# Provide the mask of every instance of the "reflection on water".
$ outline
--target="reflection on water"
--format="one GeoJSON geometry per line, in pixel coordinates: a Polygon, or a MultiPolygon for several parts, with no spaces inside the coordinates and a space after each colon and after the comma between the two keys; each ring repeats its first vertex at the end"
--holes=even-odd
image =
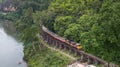
{"type": "Polygon", "coordinates": [[[14,38],[6,34],[3,28],[0,28],[0,67],[27,67],[27,65],[23,60],[24,55],[23,50],[24,47],[23,47],[22,43],[17,42],[14,38]]]}

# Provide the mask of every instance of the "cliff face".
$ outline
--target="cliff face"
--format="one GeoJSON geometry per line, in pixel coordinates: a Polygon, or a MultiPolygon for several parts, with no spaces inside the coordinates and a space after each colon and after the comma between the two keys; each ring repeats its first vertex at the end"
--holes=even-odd
{"type": "Polygon", "coordinates": [[[6,1],[0,4],[0,10],[4,12],[7,12],[16,11],[16,7],[15,9],[13,2],[7,1],[6,1]]]}

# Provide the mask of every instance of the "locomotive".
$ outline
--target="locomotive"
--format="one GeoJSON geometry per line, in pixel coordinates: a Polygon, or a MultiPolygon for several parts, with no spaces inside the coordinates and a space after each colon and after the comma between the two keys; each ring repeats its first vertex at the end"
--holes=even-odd
{"type": "Polygon", "coordinates": [[[44,26],[42,26],[42,30],[43,32],[57,40],[58,40],[70,46],[73,46],[71,47],[78,49],[76,50],[81,50],[82,48],[81,44],[74,42],[71,41],[62,37],[61,37],[50,31],[44,26]]]}

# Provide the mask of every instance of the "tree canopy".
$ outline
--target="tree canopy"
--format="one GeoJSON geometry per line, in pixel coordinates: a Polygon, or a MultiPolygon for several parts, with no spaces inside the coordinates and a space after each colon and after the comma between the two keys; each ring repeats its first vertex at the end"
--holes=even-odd
{"type": "Polygon", "coordinates": [[[23,1],[18,0],[15,2],[19,3],[18,8],[20,9],[15,13],[19,15],[13,15],[16,16],[20,15],[19,16],[16,21],[15,25],[18,31],[22,33],[22,37],[24,41],[28,41],[30,42],[35,39],[33,39],[36,32],[40,32],[37,30],[39,29],[41,24],[45,25],[47,27],[52,31],[61,36],[73,41],[80,43],[85,51],[93,54],[109,62],[114,62],[120,65],[120,42],[120,1],[118,0],[31,0],[23,1]]]}
{"type": "MultiPolygon", "coordinates": [[[[53,21],[49,20],[51,21],[53,25],[51,26],[53,31],[59,35],[71,40],[74,41],[81,43],[81,44],[84,48],[84,50],[110,62],[113,62],[120,63],[120,53],[119,55],[120,47],[120,19],[119,21],[120,15],[120,1],[116,0],[80,0],[74,0],[76,1],[70,0],[54,0],[51,4],[48,9],[48,13],[49,12],[54,15],[55,18],[52,18],[53,21]]],[[[49,29],[49,25],[50,24],[46,25],[49,29]]],[[[43,23],[44,25],[44,22],[47,23],[46,21],[43,21],[43,23]]],[[[50,17],[46,18],[49,19],[49,18],[50,17]]]]}

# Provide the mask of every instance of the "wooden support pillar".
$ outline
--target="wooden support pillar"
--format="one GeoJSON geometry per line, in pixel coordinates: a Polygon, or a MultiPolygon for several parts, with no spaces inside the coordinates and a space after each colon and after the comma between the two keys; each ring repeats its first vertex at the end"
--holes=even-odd
{"type": "Polygon", "coordinates": [[[99,60],[98,62],[96,59],[94,60],[95,64],[99,64],[99,60]]]}
{"type": "Polygon", "coordinates": [[[66,46],[65,45],[63,46],[64,50],[66,50],[66,46]]]}
{"type": "Polygon", "coordinates": [[[53,41],[52,37],[50,37],[50,45],[52,45],[52,41],[53,41]]]}
{"type": "Polygon", "coordinates": [[[51,40],[50,36],[49,35],[48,37],[49,41],[48,39],[49,46],[51,43],[50,44],[51,40]]]}
{"type": "Polygon", "coordinates": [[[61,48],[61,44],[59,42],[58,47],[60,50],[61,48]]]}
{"type": "Polygon", "coordinates": [[[78,56],[82,56],[81,55],[78,51],[77,54],[78,56]]]}
{"type": "Polygon", "coordinates": [[[43,40],[45,40],[45,36],[43,35],[46,35],[42,33],[42,35],[41,35],[43,40]]]}
{"type": "Polygon", "coordinates": [[[47,34],[44,33],[43,36],[43,37],[46,41],[47,37],[47,34]]]}
{"type": "Polygon", "coordinates": [[[63,49],[64,43],[61,43],[60,45],[60,49],[63,49]]]}
{"type": "Polygon", "coordinates": [[[46,36],[44,36],[43,40],[47,43],[48,42],[47,38],[47,34],[46,36]]]}
{"type": "Polygon", "coordinates": [[[81,53],[81,57],[80,62],[85,62],[85,55],[81,53]]]}
{"type": "Polygon", "coordinates": [[[66,50],[69,51],[68,45],[67,47],[66,45],[66,50]]]}
{"type": "Polygon", "coordinates": [[[48,36],[48,43],[50,46],[51,42],[51,38],[52,37],[48,36]]]}
{"type": "Polygon", "coordinates": [[[69,52],[70,55],[72,52],[72,48],[71,50],[69,46],[68,48],[69,52]]]}
{"type": "Polygon", "coordinates": [[[42,31],[41,35],[44,40],[44,32],[42,31]]]}
{"type": "Polygon", "coordinates": [[[43,37],[46,41],[47,35],[46,34],[43,34],[43,37]]]}
{"type": "Polygon", "coordinates": [[[75,49],[74,48],[75,56],[77,56],[77,50],[75,49]]]}
{"type": "Polygon", "coordinates": [[[47,41],[49,45],[50,43],[50,38],[51,37],[47,36],[47,41]]]}
{"type": "Polygon", "coordinates": [[[58,48],[58,43],[60,42],[56,41],[55,48],[58,48]]]}
{"type": "Polygon", "coordinates": [[[54,38],[53,41],[53,47],[55,44],[56,40],[54,38]]]}
{"type": "Polygon", "coordinates": [[[45,36],[45,40],[48,44],[48,35],[45,36]]]}
{"type": "Polygon", "coordinates": [[[65,42],[62,46],[63,51],[66,51],[67,47],[65,44],[65,42]]]}
{"type": "Polygon", "coordinates": [[[69,55],[69,47],[70,46],[66,45],[66,51],[69,55]]]}
{"type": "Polygon", "coordinates": [[[57,45],[57,41],[55,41],[55,44],[54,46],[56,49],[57,45]]]}
{"type": "Polygon", "coordinates": [[[60,42],[58,40],[57,44],[57,48],[59,48],[60,42]]]}
{"type": "Polygon", "coordinates": [[[56,41],[57,40],[53,40],[53,47],[55,45],[56,41]]]}
{"type": "Polygon", "coordinates": [[[54,45],[54,41],[55,41],[53,37],[51,37],[51,45],[54,45]]]}
{"type": "Polygon", "coordinates": [[[54,47],[56,47],[57,43],[57,39],[54,44],[54,47]]]}
{"type": "Polygon", "coordinates": [[[92,64],[92,60],[93,61],[88,55],[87,59],[88,57],[87,64],[92,64]]]}
{"type": "Polygon", "coordinates": [[[61,48],[64,49],[65,44],[63,44],[62,43],[61,48]]]}
{"type": "Polygon", "coordinates": [[[74,55],[75,56],[77,56],[77,50],[76,49],[72,47],[73,48],[71,48],[74,55]]]}

